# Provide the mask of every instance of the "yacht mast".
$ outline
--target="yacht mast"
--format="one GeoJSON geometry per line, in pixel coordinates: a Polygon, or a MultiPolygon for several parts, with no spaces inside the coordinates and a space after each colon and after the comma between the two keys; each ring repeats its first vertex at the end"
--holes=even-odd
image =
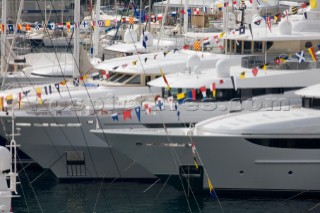
{"type": "Polygon", "coordinates": [[[189,0],[185,0],[184,9],[184,13],[185,11],[184,16],[184,24],[183,28],[184,34],[186,34],[188,30],[188,17],[189,19],[188,14],[189,16],[188,12],[188,8],[189,0]]]}
{"type": "MultiPolygon", "coordinates": [[[[79,70],[79,34],[79,27],[74,27],[74,49],[73,53],[74,57],[74,64],[73,77],[75,78],[79,76],[80,75],[79,70]]],[[[74,11],[74,22],[76,23],[80,23],[80,0],[75,0],[74,11]]]]}
{"type": "Polygon", "coordinates": [[[5,72],[6,62],[5,58],[6,54],[6,39],[7,21],[7,0],[2,0],[2,23],[4,31],[3,32],[1,35],[1,73],[3,76],[5,72]]]}
{"type": "Polygon", "coordinates": [[[95,57],[97,56],[99,51],[98,52],[99,38],[99,29],[98,22],[100,19],[100,0],[96,0],[96,10],[95,14],[96,16],[95,18],[96,26],[94,30],[94,40],[93,38],[94,43],[93,56],[95,57]]]}

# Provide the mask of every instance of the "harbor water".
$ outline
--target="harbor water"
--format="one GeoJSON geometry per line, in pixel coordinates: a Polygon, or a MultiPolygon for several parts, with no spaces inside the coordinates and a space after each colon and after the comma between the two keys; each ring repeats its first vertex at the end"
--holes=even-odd
{"type": "Polygon", "coordinates": [[[304,192],[299,195],[295,193],[282,195],[275,192],[267,195],[248,195],[244,193],[239,193],[224,195],[218,195],[218,199],[212,199],[209,193],[196,194],[193,196],[191,192],[184,192],[162,182],[158,182],[154,185],[152,181],[139,182],[133,181],[128,182],[120,181],[113,182],[107,181],[88,181],[63,183],[58,181],[49,171],[45,172],[28,168],[19,172],[19,178],[22,184],[18,186],[19,193],[22,197],[13,199],[13,211],[22,213],[27,212],[69,213],[92,212],[151,212],[159,213],[188,212],[239,212],[250,213],[258,212],[275,213],[279,212],[283,213],[300,212],[320,212],[320,195],[305,196],[304,192]]]}

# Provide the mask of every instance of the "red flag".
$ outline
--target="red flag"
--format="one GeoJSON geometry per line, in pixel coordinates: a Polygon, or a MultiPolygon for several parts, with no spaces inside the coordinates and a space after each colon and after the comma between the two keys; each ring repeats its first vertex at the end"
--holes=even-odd
{"type": "Polygon", "coordinates": [[[145,109],[148,115],[149,114],[151,113],[151,109],[148,104],[149,103],[145,103],[144,106],[145,109]]]}
{"type": "Polygon", "coordinates": [[[19,105],[19,109],[21,109],[21,105],[22,95],[23,94],[19,93],[18,98],[19,105]]]}
{"type": "Polygon", "coordinates": [[[126,110],[122,112],[123,114],[123,118],[124,120],[128,119],[132,119],[131,114],[131,110],[126,110]]]}
{"type": "Polygon", "coordinates": [[[178,11],[182,14],[186,14],[187,13],[183,10],[178,11]]]}
{"type": "Polygon", "coordinates": [[[92,0],[90,0],[90,13],[92,13],[93,8],[92,4],[92,0]]]}
{"type": "Polygon", "coordinates": [[[185,49],[185,50],[190,48],[190,46],[189,45],[185,45],[184,44],[183,49],[185,49]]]}
{"type": "Polygon", "coordinates": [[[202,86],[201,88],[200,86],[200,91],[202,92],[203,98],[206,98],[206,86],[202,86]]]}
{"type": "Polygon", "coordinates": [[[255,77],[257,76],[258,70],[256,67],[252,69],[252,72],[255,77]]]}
{"type": "Polygon", "coordinates": [[[196,100],[196,90],[194,89],[192,89],[192,100],[196,100]]]}

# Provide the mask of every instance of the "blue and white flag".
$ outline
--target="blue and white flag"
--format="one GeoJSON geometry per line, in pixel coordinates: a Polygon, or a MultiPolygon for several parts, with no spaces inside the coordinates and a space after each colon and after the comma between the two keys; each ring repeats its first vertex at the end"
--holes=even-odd
{"type": "Polygon", "coordinates": [[[148,39],[147,35],[146,37],[143,30],[143,39],[142,44],[145,49],[147,48],[146,43],[146,42],[148,39]]]}
{"type": "Polygon", "coordinates": [[[164,108],[163,105],[164,107],[163,99],[162,98],[158,98],[157,101],[157,105],[160,111],[164,109],[164,108]]]}
{"type": "Polygon", "coordinates": [[[104,22],[102,20],[98,20],[98,23],[99,27],[103,27],[104,26],[104,22]]]}
{"type": "Polygon", "coordinates": [[[85,21],[83,21],[83,27],[86,28],[87,26],[87,22],[85,21]]]}
{"type": "Polygon", "coordinates": [[[35,30],[39,30],[40,28],[39,24],[36,22],[35,25],[34,29],[35,27],[35,30]]]}
{"type": "Polygon", "coordinates": [[[305,62],[304,51],[303,50],[300,52],[296,53],[296,55],[299,61],[299,63],[304,62],[305,62]]]}
{"type": "Polygon", "coordinates": [[[111,116],[114,122],[115,121],[119,121],[118,114],[119,113],[115,113],[111,114],[111,116]]]}
{"type": "Polygon", "coordinates": [[[73,84],[75,87],[79,86],[79,78],[75,78],[74,80],[73,78],[73,84]]]}
{"type": "Polygon", "coordinates": [[[53,22],[51,22],[49,26],[50,26],[52,31],[53,30],[55,29],[55,23],[53,22]]]}
{"type": "Polygon", "coordinates": [[[135,110],[137,117],[139,121],[140,123],[141,121],[140,119],[141,117],[140,118],[141,110],[140,106],[139,106],[135,108],[135,110]]]}
{"type": "Polygon", "coordinates": [[[13,24],[9,24],[8,27],[9,32],[13,32],[14,30],[13,24]]]}
{"type": "Polygon", "coordinates": [[[208,13],[208,11],[206,6],[203,7],[203,12],[206,13],[208,13]]]}

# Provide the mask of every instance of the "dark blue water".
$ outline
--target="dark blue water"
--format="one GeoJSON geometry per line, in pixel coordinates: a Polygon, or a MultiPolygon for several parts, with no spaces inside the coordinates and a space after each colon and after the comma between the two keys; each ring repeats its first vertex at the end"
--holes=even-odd
{"type": "Polygon", "coordinates": [[[320,207],[315,207],[320,201],[320,197],[310,196],[306,197],[299,196],[293,199],[285,200],[291,195],[286,195],[278,196],[277,194],[265,196],[249,195],[251,196],[240,194],[219,196],[221,207],[217,200],[213,200],[208,193],[196,194],[196,203],[192,196],[187,199],[183,192],[163,183],[158,183],[145,192],[144,191],[153,183],[123,182],[118,182],[114,183],[97,181],[95,182],[59,183],[49,171],[31,184],[29,184],[28,178],[31,182],[40,172],[28,171],[27,173],[21,172],[20,177],[22,185],[18,186],[21,197],[13,199],[13,212],[47,212],[51,213],[61,212],[65,213],[94,212],[139,212],[143,213],[152,212],[158,213],[163,212],[167,213],[180,212],[222,212],[222,207],[224,212],[243,212],[247,213],[256,212],[267,212],[265,213],[280,212],[282,213],[289,212],[320,212],[320,207]],[[23,192],[20,188],[23,187],[23,192]]]}

